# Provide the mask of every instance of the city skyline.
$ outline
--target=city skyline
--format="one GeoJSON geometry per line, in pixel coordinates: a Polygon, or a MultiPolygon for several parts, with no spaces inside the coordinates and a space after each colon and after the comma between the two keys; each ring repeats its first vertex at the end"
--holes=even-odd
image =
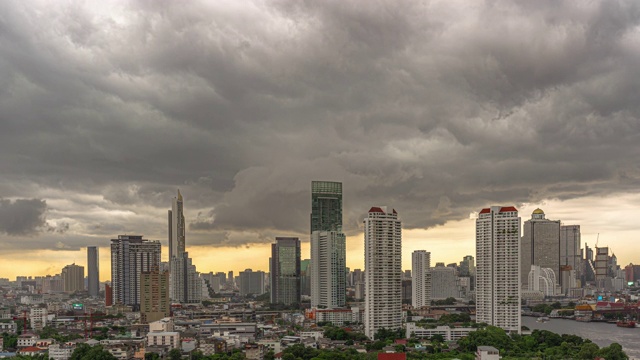
{"type": "MultiPolygon", "coordinates": [[[[470,214],[489,204],[513,204],[526,215],[539,206],[552,218],[581,226],[582,243],[609,245],[621,263],[639,262],[640,250],[635,244],[640,225],[632,216],[640,211],[640,145],[640,109],[634,96],[639,86],[638,26],[637,7],[634,1],[570,3],[555,7],[542,3],[431,1],[367,3],[366,12],[354,3],[244,2],[139,3],[69,2],[0,3],[6,37],[0,38],[0,80],[5,91],[0,102],[0,243],[0,276],[53,274],[66,264],[83,261],[85,246],[100,246],[101,264],[105,264],[109,239],[122,234],[142,234],[149,239],[162,241],[166,260],[166,206],[179,188],[185,196],[185,225],[191,255],[201,271],[233,268],[236,272],[256,263],[265,271],[269,244],[278,236],[298,236],[308,250],[309,214],[308,184],[313,180],[339,181],[344,185],[342,230],[347,237],[347,266],[362,267],[355,255],[362,250],[361,220],[370,206],[387,203],[403,214],[405,244],[412,249],[426,248],[417,243],[434,240],[436,247],[428,246],[436,260],[457,261],[456,253],[438,242],[457,242],[455,247],[473,253],[470,214]]],[[[100,266],[100,277],[108,280],[109,266],[100,266]]]]}

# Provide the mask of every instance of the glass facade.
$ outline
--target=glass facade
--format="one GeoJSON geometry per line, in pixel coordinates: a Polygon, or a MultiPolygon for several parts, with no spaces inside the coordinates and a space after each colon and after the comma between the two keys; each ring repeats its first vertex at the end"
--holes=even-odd
{"type": "Polygon", "coordinates": [[[311,225],[310,232],[319,231],[331,231],[342,232],[342,183],[338,182],[324,181],[312,181],[312,202],[311,225]]]}
{"type": "Polygon", "coordinates": [[[300,288],[301,282],[300,276],[301,260],[300,239],[292,237],[277,237],[276,242],[272,244],[271,271],[271,303],[282,303],[286,305],[300,303],[301,293],[300,288]]]}

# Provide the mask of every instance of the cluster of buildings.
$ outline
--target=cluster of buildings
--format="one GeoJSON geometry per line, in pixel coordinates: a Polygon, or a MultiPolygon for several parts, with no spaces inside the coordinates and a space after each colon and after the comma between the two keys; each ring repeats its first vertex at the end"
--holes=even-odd
{"type": "Polygon", "coordinates": [[[517,208],[510,206],[493,206],[479,210],[476,222],[476,254],[464,256],[459,263],[432,265],[432,254],[426,249],[411,253],[411,270],[402,270],[402,223],[395,209],[379,206],[371,207],[364,218],[364,270],[346,267],[346,238],[342,228],[342,182],[313,181],[311,185],[310,258],[302,260],[300,237],[276,237],[272,245],[268,272],[247,269],[234,276],[233,272],[199,273],[186,250],[186,230],[182,195],[178,192],[168,213],[169,262],[161,262],[161,241],[146,240],[140,235],[120,235],[111,241],[111,280],[101,283],[99,278],[98,247],[87,247],[87,278],[81,265],[66,265],[59,275],[30,278],[18,277],[14,283],[0,278],[0,289],[5,298],[0,315],[10,322],[0,322],[0,328],[10,333],[23,332],[19,348],[48,348],[50,357],[63,360],[61,353],[84,341],[103,344],[124,360],[148,352],[164,354],[175,347],[187,352],[196,349],[206,354],[239,349],[260,359],[269,348],[276,353],[287,344],[300,342],[320,344],[318,332],[306,332],[316,341],[304,340],[310,336],[283,336],[291,330],[278,325],[276,318],[290,324],[325,323],[362,326],[362,331],[371,340],[380,329],[405,329],[407,336],[430,337],[437,333],[448,340],[456,340],[476,329],[444,327],[423,328],[408,320],[408,312],[428,317],[436,309],[451,306],[450,299],[473,307],[476,322],[497,326],[511,332],[520,332],[521,301],[560,297],[577,298],[596,292],[617,291],[640,280],[640,267],[632,264],[622,269],[606,247],[580,248],[580,226],[547,219],[543,211],[537,208],[523,226],[517,208]],[[33,334],[53,325],[81,338],[63,343],[39,338],[33,334]],[[121,325],[128,331],[96,340],[94,328],[107,328],[105,335],[121,325]],[[254,298],[268,293],[269,307],[263,308],[254,298]],[[276,309],[306,309],[305,314],[282,312],[276,309]],[[20,330],[19,320],[28,318],[30,327],[20,330]]]}

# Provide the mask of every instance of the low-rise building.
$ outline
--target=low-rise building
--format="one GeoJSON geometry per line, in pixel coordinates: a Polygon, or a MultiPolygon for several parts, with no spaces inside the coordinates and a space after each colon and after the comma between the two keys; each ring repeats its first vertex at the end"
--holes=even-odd
{"type": "Polygon", "coordinates": [[[478,346],[477,349],[476,356],[476,360],[499,360],[500,358],[499,354],[499,350],[493,347],[489,346],[478,346]]]}
{"type": "Polygon", "coordinates": [[[460,327],[456,328],[452,328],[448,326],[437,326],[436,328],[428,329],[418,326],[414,322],[410,322],[406,324],[406,337],[409,338],[413,336],[419,338],[429,338],[435,335],[442,335],[445,341],[454,341],[466,336],[471,332],[476,331],[476,328],[462,328],[460,327]]]}
{"type": "Polygon", "coordinates": [[[176,349],[180,348],[180,332],[151,332],[147,334],[147,346],[168,346],[172,349],[176,349]]]}
{"type": "Polygon", "coordinates": [[[68,360],[71,356],[74,350],[75,350],[75,346],[71,346],[58,344],[53,344],[48,347],[48,355],[50,359],[57,360],[68,360]]]}

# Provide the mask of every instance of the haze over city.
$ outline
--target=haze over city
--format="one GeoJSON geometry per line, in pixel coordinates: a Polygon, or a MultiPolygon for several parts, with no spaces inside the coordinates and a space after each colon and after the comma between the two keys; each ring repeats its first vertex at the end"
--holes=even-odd
{"type": "Polygon", "coordinates": [[[276,236],[300,236],[304,259],[309,252],[310,181],[335,180],[344,184],[344,231],[347,236],[347,267],[363,268],[362,220],[371,206],[386,205],[397,210],[403,225],[403,268],[409,269],[411,251],[428,248],[434,261],[455,262],[475,251],[475,216],[484,206],[515,205],[524,221],[537,206],[551,219],[581,226],[583,244],[609,246],[621,265],[638,261],[640,154],[640,26],[640,5],[635,1],[569,3],[495,1],[319,2],[281,1],[199,2],[33,2],[8,1],[0,3],[0,277],[54,274],[69,263],[86,263],[85,246],[101,246],[100,279],[110,279],[109,241],[121,234],[141,235],[163,243],[163,260],[167,259],[167,212],[178,188],[184,196],[187,247],[199,271],[267,270],[271,244],[276,236]]]}

